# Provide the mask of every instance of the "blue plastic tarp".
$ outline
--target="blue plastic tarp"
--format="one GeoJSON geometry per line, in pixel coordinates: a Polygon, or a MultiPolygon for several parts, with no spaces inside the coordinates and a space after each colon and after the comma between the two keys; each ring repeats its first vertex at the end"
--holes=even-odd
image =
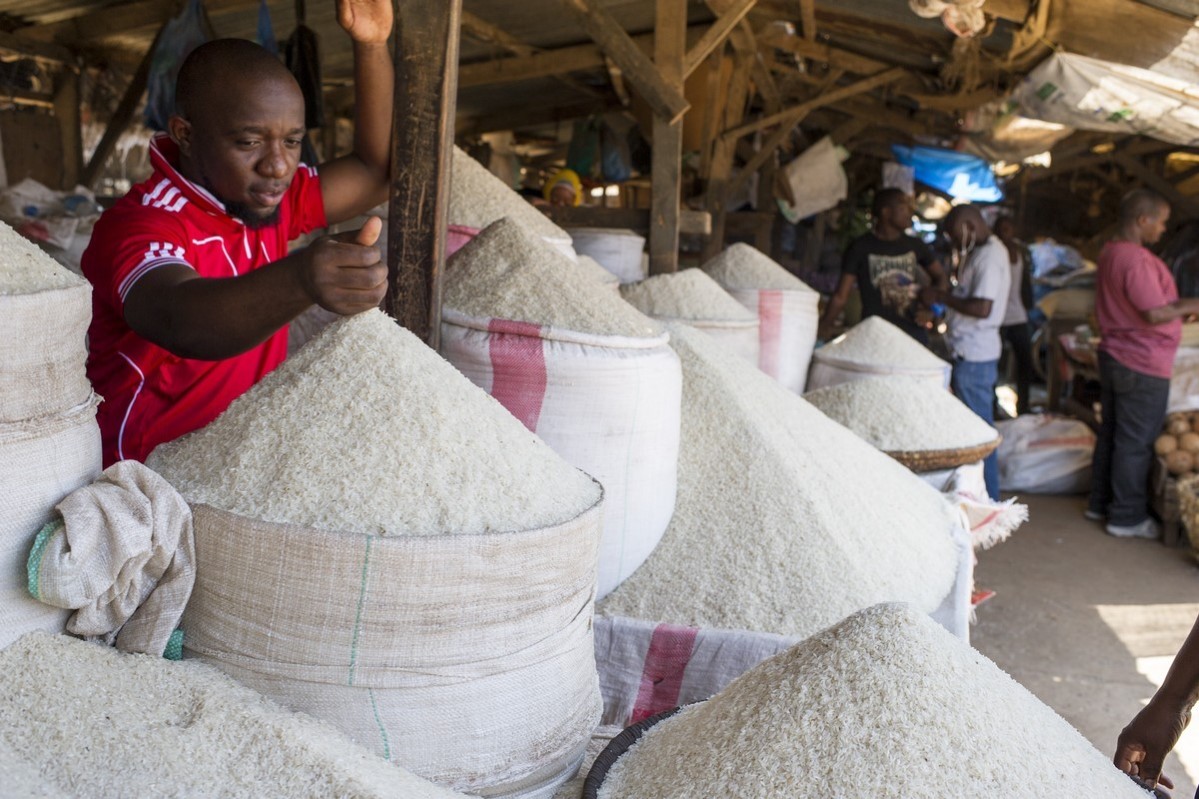
{"type": "Polygon", "coordinates": [[[916,180],[949,195],[955,199],[971,202],[993,203],[1003,200],[1003,193],[989,164],[977,156],[946,149],[922,146],[910,147],[893,144],[892,150],[897,162],[914,169],[916,180]]]}

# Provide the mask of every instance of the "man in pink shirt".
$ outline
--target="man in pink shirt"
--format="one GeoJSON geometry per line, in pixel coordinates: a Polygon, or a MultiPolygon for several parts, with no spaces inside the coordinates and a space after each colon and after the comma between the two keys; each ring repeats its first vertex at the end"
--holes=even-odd
{"type": "Polygon", "coordinates": [[[1122,198],[1118,235],[1103,248],[1098,265],[1096,313],[1101,335],[1099,354],[1103,420],[1093,457],[1092,487],[1086,516],[1094,521],[1106,520],[1106,532],[1119,537],[1158,538],[1159,525],[1149,516],[1148,487],[1154,440],[1162,432],[1174,359],[1180,341],[1182,318],[1199,312],[1199,299],[1179,300],[1177,288],[1168,267],[1145,247],[1161,240],[1171,210],[1165,198],[1151,191],[1138,188],[1122,198]]]}

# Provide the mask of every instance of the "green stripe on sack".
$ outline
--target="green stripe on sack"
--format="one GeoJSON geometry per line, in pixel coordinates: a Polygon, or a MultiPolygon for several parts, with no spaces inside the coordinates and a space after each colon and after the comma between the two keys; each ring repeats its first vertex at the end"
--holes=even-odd
{"type": "Polygon", "coordinates": [[[163,653],[163,659],[174,661],[179,661],[183,659],[183,652],[184,630],[176,628],[170,635],[163,653]]]}
{"type": "Polygon", "coordinates": [[[43,526],[38,532],[26,563],[27,581],[27,588],[32,597],[41,602],[40,587],[40,570],[44,552],[52,536],[65,527],[63,520],[59,518],[43,526]]]}
{"type": "Polygon", "coordinates": [[[367,582],[369,571],[369,562],[371,546],[373,541],[372,537],[367,535],[362,567],[360,585],[360,594],[358,600],[355,623],[351,645],[349,671],[347,685],[353,686],[354,682],[358,650],[357,652],[362,613],[367,589],[367,582]]]}
{"type": "Polygon", "coordinates": [[[371,703],[376,723],[380,732],[383,748],[383,758],[390,761],[390,754],[389,739],[385,728],[379,715],[377,704],[373,690],[368,688],[368,693],[371,703]]]}

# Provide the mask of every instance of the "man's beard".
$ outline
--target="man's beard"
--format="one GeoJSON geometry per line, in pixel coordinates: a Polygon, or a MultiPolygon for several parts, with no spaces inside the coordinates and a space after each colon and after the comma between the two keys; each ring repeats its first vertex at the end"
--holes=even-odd
{"type": "Polygon", "coordinates": [[[280,206],[276,206],[270,213],[264,216],[255,213],[248,204],[229,201],[223,201],[227,213],[243,222],[249,229],[258,229],[273,226],[279,221],[280,213],[280,206]]]}

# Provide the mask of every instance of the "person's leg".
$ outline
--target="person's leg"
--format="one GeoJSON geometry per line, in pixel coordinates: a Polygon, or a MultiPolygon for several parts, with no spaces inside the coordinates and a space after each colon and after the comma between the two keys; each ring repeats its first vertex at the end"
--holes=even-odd
{"type": "Polygon", "coordinates": [[[1112,452],[1115,430],[1117,411],[1113,382],[1112,365],[1115,360],[1105,353],[1100,352],[1099,357],[1102,419],[1092,458],[1091,489],[1088,504],[1088,513],[1097,517],[1106,517],[1111,499],[1111,474],[1112,452]]]}
{"type": "Polygon", "coordinates": [[[1168,400],[1169,380],[1139,373],[1113,361],[1113,385],[1117,410],[1111,458],[1111,502],[1108,509],[1108,523],[1120,527],[1130,527],[1145,521],[1149,515],[1149,477],[1153,456],[1153,444],[1163,425],[1168,400]]]}
{"type": "MultiPolygon", "coordinates": [[[[977,415],[993,426],[993,401],[998,361],[976,362],[959,360],[954,362],[951,377],[951,383],[955,395],[977,415]]],[[[997,453],[994,452],[984,460],[984,474],[988,495],[993,499],[999,499],[999,479],[997,453]]]]}
{"type": "Polygon", "coordinates": [[[1034,373],[1031,344],[1031,337],[1028,322],[1010,326],[1010,332],[1008,337],[1014,361],[1017,386],[1017,414],[1024,414],[1030,412],[1030,387],[1034,373]]]}

